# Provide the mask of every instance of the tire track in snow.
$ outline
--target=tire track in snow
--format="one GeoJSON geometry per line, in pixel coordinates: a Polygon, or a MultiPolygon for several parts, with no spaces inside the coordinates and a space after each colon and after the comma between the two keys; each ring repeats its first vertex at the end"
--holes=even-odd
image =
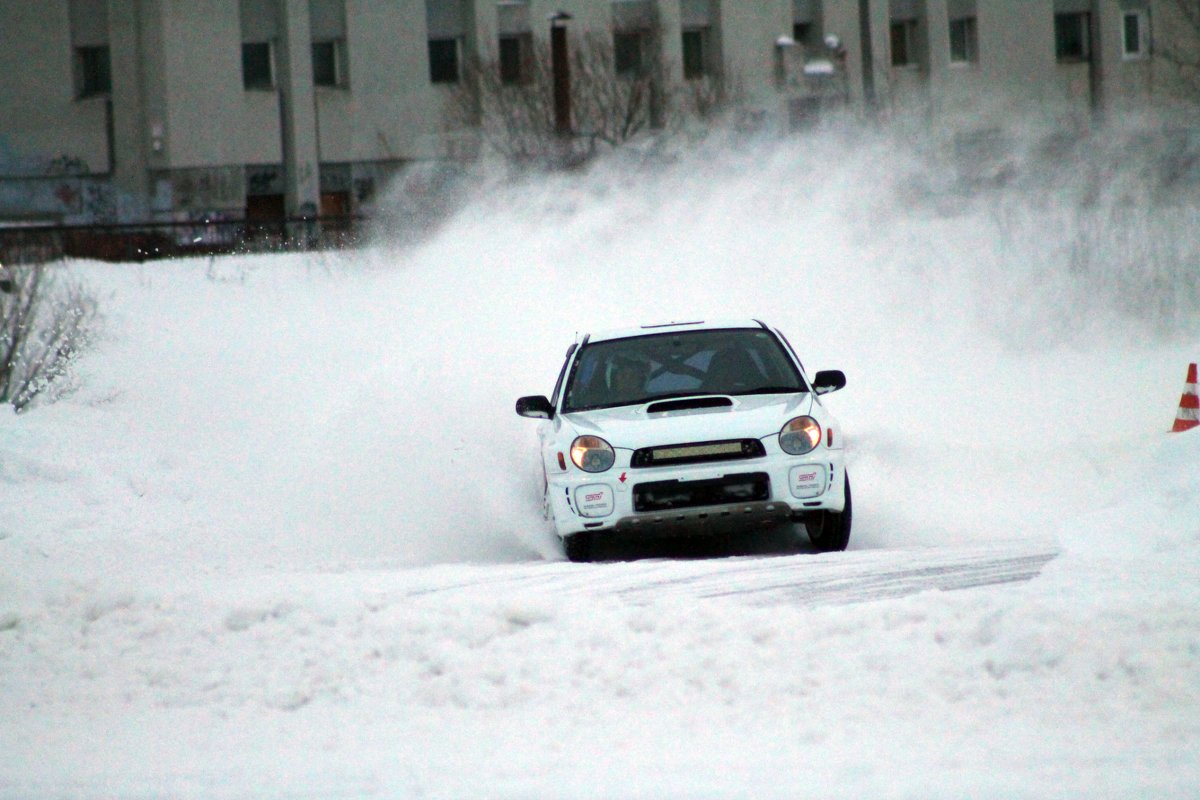
{"type": "Polygon", "coordinates": [[[618,596],[635,603],[659,601],[664,598],[741,600],[755,606],[792,605],[804,606],[855,603],[897,598],[928,590],[951,591],[1026,582],[1039,575],[1043,567],[1059,554],[1056,542],[1045,540],[1013,540],[963,546],[851,551],[842,553],[757,556],[696,560],[657,560],[580,565],[563,563],[508,566],[496,569],[480,569],[474,580],[464,580],[461,574],[451,583],[439,585],[436,581],[410,592],[411,596],[470,591],[504,594],[618,596]]]}

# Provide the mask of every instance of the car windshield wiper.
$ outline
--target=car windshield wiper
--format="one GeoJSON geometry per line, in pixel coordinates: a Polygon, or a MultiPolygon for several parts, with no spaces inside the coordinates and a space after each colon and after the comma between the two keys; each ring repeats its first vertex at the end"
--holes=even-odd
{"type": "Polygon", "coordinates": [[[765,386],[751,389],[732,392],[733,395],[774,394],[782,394],[803,393],[808,391],[802,387],[788,386],[765,386]]]}
{"type": "Polygon", "coordinates": [[[692,391],[664,393],[638,399],[611,403],[606,403],[583,406],[575,406],[564,408],[563,413],[573,413],[636,405],[643,405],[670,399],[727,396],[723,393],[692,391]]]}
{"type": "Polygon", "coordinates": [[[682,398],[695,398],[704,397],[721,396],[721,393],[697,391],[683,391],[661,394],[656,394],[643,400],[644,403],[657,402],[663,400],[677,399],[682,398]]]}
{"type": "Polygon", "coordinates": [[[600,410],[617,407],[622,404],[594,404],[596,405],[579,406],[565,407],[561,413],[565,414],[591,411],[600,410]]]}

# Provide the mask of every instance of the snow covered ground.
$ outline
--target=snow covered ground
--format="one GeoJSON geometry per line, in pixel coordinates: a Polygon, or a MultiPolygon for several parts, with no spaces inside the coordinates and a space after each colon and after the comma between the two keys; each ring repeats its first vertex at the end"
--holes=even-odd
{"type": "MultiPolygon", "coordinates": [[[[934,167],[890,142],[867,142],[846,153],[832,139],[693,155],[664,170],[616,163],[587,174],[488,187],[418,246],[379,244],[359,253],[228,258],[136,265],[74,263],[62,268],[92,287],[103,313],[102,336],[78,368],[81,389],[63,402],[0,418],[0,798],[505,797],[1195,797],[1200,773],[1200,432],[1168,435],[1188,363],[1200,357],[1195,211],[1165,206],[1117,235],[1081,224],[1080,188],[1066,183],[965,197],[947,191],[934,167]],[[843,368],[851,383],[829,399],[851,442],[857,525],[848,553],[569,565],[539,519],[533,425],[511,411],[516,396],[548,391],[575,330],[713,316],[759,316],[786,331],[811,369],[843,368]],[[936,575],[993,556],[1029,564],[1022,581],[951,591],[936,575]]],[[[1121,208],[1115,189],[1085,208],[1121,208]]],[[[1103,185],[1130,191],[1126,177],[1107,175],[1103,185]]]]}

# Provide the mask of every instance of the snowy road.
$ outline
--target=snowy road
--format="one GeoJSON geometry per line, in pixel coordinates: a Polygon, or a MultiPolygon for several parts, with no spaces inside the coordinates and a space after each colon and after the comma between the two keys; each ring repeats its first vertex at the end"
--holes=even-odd
{"type": "Polygon", "coordinates": [[[1058,555],[1057,545],[1051,540],[993,541],[970,546],[932,547],[853,551],[846,553],[750,556],[711,560],[652,560],[584,565],[557,563],[491,567],[475,574],[477,579],[463,583],[460,573],[453,582],[442,585],[435,582],[411,591],[415,595],[484,590],[500,596],[523,594],[615,596],[634,604],[671,599],[729,598],[760,607],[783,605],[802,606],[832,605],[896,598],[931,590],[955,590],[1026,581],[1038,576],[1043,566],[1058,555]]]}
{"type": "Polygon", "coordinates": [[[652,575],[637,574],[638,584],[621,589],[620,594],[636,601],[642,595],[660,596],[677,594],[700,598],[734,596],[758,606],[839,604],[900,597],[928,590],[954,590],[1030,580],[1040,573],[1042,566],[1058,555],[1053,543],[1025,541],[943,549],[933,548],[853,552],[829,555],[758,559],[728,564],[723,568],[655,582],[652,575]]]}

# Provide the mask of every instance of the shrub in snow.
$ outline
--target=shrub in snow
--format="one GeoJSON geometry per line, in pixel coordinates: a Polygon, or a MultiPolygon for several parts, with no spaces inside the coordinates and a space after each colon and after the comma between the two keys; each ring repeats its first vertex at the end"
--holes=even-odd
{"type": "Polygon", "coordinates": [[[7,267],[6,291],[0,293],[0,403],[11,404],[18,413],[38,398],[54,400],[72,387],[70,367],[88,341],[96,315],[96,302],[81,286],[59,279],[48,272],[44,264],[7,267]]]}

